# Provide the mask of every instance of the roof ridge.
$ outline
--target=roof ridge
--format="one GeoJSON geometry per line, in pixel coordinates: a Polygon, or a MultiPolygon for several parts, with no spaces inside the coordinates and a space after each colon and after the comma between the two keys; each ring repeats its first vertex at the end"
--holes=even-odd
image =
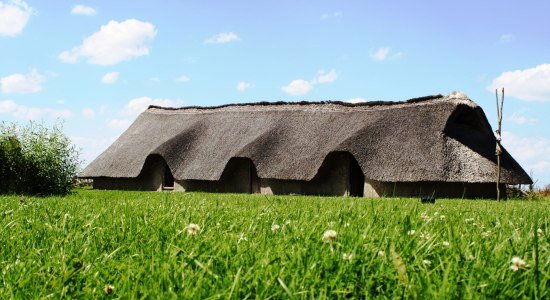
{"type": "Polygon", "coordinates": [[[165,107],[154,105],[150,105],[147,109],[178,110],[198,109],[207,110],[218,109],[222,108],[240,106],[268,106],[291,105],[302,106],[309,105],[332,104],[347,107],[360,107],[383,106],[387,106],[403,104],[414,104],[427,101],[444,98],[445,96],[438,94],[437,95],[433,95],[414,98],[402,101],[372,101],[356,103],[353,103],[341,101],[301,101],[297,102],[279,101],[274,102],[262,101],[258,102],[236,103],[226,104],[215,106],[195,106],[173,107],[165,107]]]}

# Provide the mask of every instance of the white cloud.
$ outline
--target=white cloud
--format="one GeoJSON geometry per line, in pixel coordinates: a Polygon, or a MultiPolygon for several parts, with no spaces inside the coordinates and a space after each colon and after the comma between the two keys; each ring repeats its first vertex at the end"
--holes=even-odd
{"type": "Polygon", "coordinates": [[[537,124],[538,120],[534,118],[530,118],[515,112],[510,115],[504,115],[504,120],[519,125],[532,125],[537,124]]]}
{"type": "Polygon", "coordinates": [[[241,81],[240,83],[239,81],[236,87],[237,90],[242,92],[254,86],[252,84],[248,82],[241,81]]]}
{"type": "Polygon", "coordinates": [[[19,0],[13,0],[4,2],[0,1],[0,36],[15,36],[21,33],[26,25],[30,17],[33,13],[33,9],[24,2],[19,0]]]}
{"type": "Polygon", "coordinates": [[[505,88],[505,95],[528,101],[550,101],[550,64],[543,64],[535,67],[522,70],[518,70],[505,72],[493,80],[491,84],[487,88],[487,90],[493,93],[497,89],[505,88]]]}
{"type": "Polygon", "coordinates": [[[369,101],[363,98],[353,98],[346,101],[346,102],[350,103],[354,103],[354,104],[358,103],[362,103],[367,102],[369,101]]]}
{"type": "Polygon", "coordinates": [[[190,81],[190,78],[184,75],[181,76],[175,79],[175,81],[181,83],[190,81]]]}
{"type": "Polygon", "coordinates": [[[0,113],[9,113],[15,110],[18,105],[14,102],[11,100],[3,100],[5,101],[0,101],[0,113]]]}
{"type": "Polygon", "coordinates": [[[71,14],[82,15],[91,16],[96,15],[97,11],[93,8],[88,6],[82,5],[77,5],[75,6],[74,6],[71,12],[71,14]]]}
{"type": "Polygon", "coordinates": [[[326,74],[324,70],[320,70],[319,69],[317,78],[315,80],[316,83],[330,83],[335,81],[338,77],[336,70],[335,71],[334,69],[327,73],[326,74]]]}
{"type": "Polygon", "coordinates": [[[514,41],[515,40],[515,36],[512,34],[502,34],[500,38],[500,42],[505,43],[509,43],[514,41]]]}
{"type": "Polygon", "coordinates": [[[533,171],[534,175],[533,181],[541,179],[547,183],[550,183],[550,140],[543,137],[522,137],[507,131],[504,131],[502,137],[502,143],[508,151],[520,164],[527,172],[533,171]]]}
{"type": "Polygon", "coordinates": [[[369,56],[373,59],[376,60],[381,61],[386,59],[389,53],[390,49],[391,48],[386,47],[382,47],[380,48],[374,52],[371,52],[369,56]]]}
{"type": "Polygon", "coordinates": [[[78,62],[78,59],[80,55],[79,51],[80,51],[79,47],[75,47],[70,51],[65,51],[59,54],[58,58],[62,61],[66,63],[74,64],[78,62]]]}
{"type": "Polygon", "coordinates": [[[317,72],[317,76],[310,81],[307,81],[302,79],[298,79],[291,81],[288,85],[280,87],[283,91],[293,96],[304,95],[308,93],[313,89],[314,85],[334,82],[338,77],[338,73],[334,69],[327,73],[322,69],[317,72]]]}
{"type": "Polygon", "coordinates": [[[101,78],[101,82],[107,84],[113,84],[117,81],[119,77],[119,73],[117,72],[108,72],[101,78]]]}
{"type": "Polygon", "coordinates": [[[240,40],[240,38],[233,32],[224,32],[217,34],[205,40],[205,43],[210,44],[210,43],[215,44],[220,44],[227,43],[240,40]]]}
{"type": "Polygon", "coordinates": [[[302,79],[298,79],[290,82],[288,85],[281,87],[282,90],[287,93],[293,96],[304,95],[308,93],[313,87],[313,85],[309,82],[302,79]]]}
{"type": "Polygon", "coordinates": [[[391,48],[387,47],[380,47],[382,48],[378,48],[376,51],[369,53],[369,57],[374,60],[381,61],[388,59],[397,59],[401,58],[406,54],[402,52],[395,52],[392,54],[391,48]]]}
{"type": "Polygon", "coordinates": [[[22,105],[18,104],[11,100],[0,101],[0,114],[8,114],[18,119],[31,120],[37,119],[42,117],[53,118],[68,118],[73,116],[72,112],[67,109],[58,110],[58,109],[47,108],[29,107],[22,105]]]}
{"type": "Polygon", "coordinates": [[[7,94],[14,93],[20,93],[22,94],[39,92],[42,88],[41,84],[45,81],[44,77],[38,73],[36,69],[33,69],[30,73],[25,75],[17,73],[4,77],[0,77],[0,88],[2,92],[7,94]]]}
{"type": "Polygon", "coordinates": [[[87,120],[93,119],[95,116],[95,111],[93,109],[89,108],[84,108],[82,111],[82,113],[83,117],[87,120]]]}
{"type": "Polygon", "coordinates": [[[109,146],[116,140],[117,136],[102,138],[96,138],[77,136],[70,136],[72,143],[77,146],[81,150],[79,158],[86,164],[90,162],[97,157],[109,146]]]}
{"type": "Polygon", "coordinates": [[[144,111],[151,105],[161,106],[166,107],[176,107],[182,105],[183,101],[179,99],[175,100],[169,99],[155,99],[148,97],[140,97],[129,100],[128,102],[120,112],[120,118],[111,119],[107,121],[107,126],[114,129],[123,130],[127,129],[131,125],[133,121],[138,115],[144,111]]]}
{"type": "Polygon", "coordinates": [[[336,19],[340,19],[343,15],[342,12],[338,11],[337,12],[331,13],[326,13],[321,15],[321,19],[323,20],[327,20],[332,18],[336,19]]]}
{"type": "Polygon", "coordinates": [[[121,130],[125,130],[132,124],[132,120],[128,119],[112,119],[107,122],[107,125],[109,128],[121,130]]]}
{"type": "Polygon", "coordinates": [[[183,102],[182,100],[160,99],[155,99],[148,97],[141,97],[135,98],[130,100],[125,106],[122,111],[122,115],[132,116],[136,116],[147,109],[151,105],[161,106],[166,107],[173,107],[180,106],[183,102]]]}
{"type": "Polygon", "coordinates": [[[149,80],[153,82],[160,82],[160,78],[158,77],[151,77],[149,80]]]}
{"type": "Polygon", "coordinates": [[[107,25],[101,26],[100,30],[85,38],[82,44],[69,50],[63,52],[58,56],[63,62],[70,63],[77,63],[80,57],[86,57],[88,63],[102,65],[113,65],[132,58],[150,54],[147,42],[153,39],[157,33],[153,24],[133,19],[129,19],[120,23],[114,20],[110,21],[107,25]]]}

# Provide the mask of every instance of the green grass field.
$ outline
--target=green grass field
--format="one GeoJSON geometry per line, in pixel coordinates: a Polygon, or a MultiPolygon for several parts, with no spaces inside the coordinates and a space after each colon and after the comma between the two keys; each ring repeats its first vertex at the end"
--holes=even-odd
{"type": "Polygon", "coordinates": [[[550,200],[527,201],[437,200],[436,204],[421,204],[419,199],[379,199],[182,193],[134,192],[80,190],[68,197],[22,198],[15,196],[0,196],[0,267],[1,271],[0,298],[181,298],[214,299],[275,298],[447,298],[550,298],[550,200]],[[194,231],[190,224],[197,224],[201,230],[194,231]]]}

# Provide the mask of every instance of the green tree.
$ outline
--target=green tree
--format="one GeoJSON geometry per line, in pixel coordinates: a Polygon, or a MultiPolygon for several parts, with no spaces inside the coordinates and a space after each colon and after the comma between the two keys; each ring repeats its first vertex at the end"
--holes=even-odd
{"type": "Polygon", "coordinates": [[[73,180],[77,173],[80,163],[78,151],[67,136],[62,132],[62,126],[59,122],[50,127],[37,123],[32,122],[23,126],[1,124],[0,129],[0,173],[0,193],[18,193],[40,195],[68,194],[71,190],[73,180]]]}

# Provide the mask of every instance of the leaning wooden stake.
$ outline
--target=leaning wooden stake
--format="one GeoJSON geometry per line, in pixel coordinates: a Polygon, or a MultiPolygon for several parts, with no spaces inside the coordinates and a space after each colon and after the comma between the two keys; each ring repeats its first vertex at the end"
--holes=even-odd
{"type": "Polygon", "coordinates": [[[501,166],[500,160],[500,156],[502,152],[501,143],[501,130],[502,116],[504,97],[504,88],[502,88],[501,100],[499,104],[498,89],[495,90],[496,98],[497,112],[498,124],[498,128],[496,131],[496,149],[495,153],[497,157],[496,187],[497,191],[497,201],[500,201],[500,164],[501,166]]]}

